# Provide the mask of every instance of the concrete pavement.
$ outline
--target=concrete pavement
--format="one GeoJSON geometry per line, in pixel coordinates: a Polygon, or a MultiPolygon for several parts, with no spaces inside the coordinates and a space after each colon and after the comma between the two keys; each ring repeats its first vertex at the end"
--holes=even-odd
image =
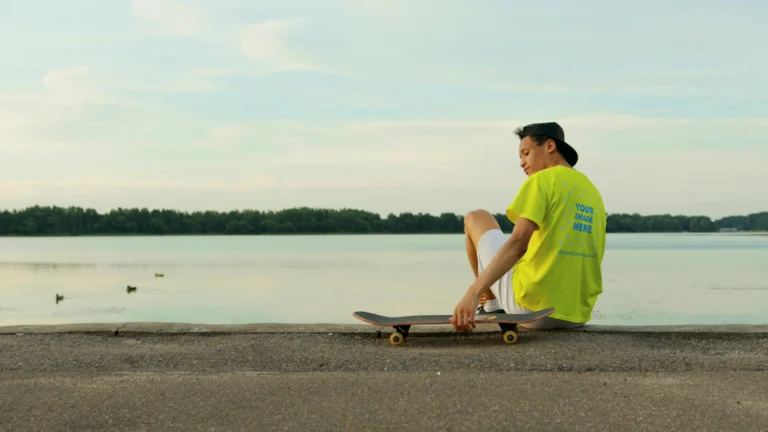
{"type": "Polygon", "coordinates": [[[377,339],[374,327],[312,326],[286,328],[257,326],[237,332],[196,325],[197,332],[155,323],[155,328],[108,325],[98,328],[80,327],[76,332],[3,328],[0,338],[0,430],[470,430],[768,430],[768,332],[757,327],[712,331],[716,328],[592,329],[585,331],[522,331],[517,345],[506,345],[492,325],[473,335],[454,335],[445,327],[414,333],[404,346],[392,347],[384,335],[377,339]]]}

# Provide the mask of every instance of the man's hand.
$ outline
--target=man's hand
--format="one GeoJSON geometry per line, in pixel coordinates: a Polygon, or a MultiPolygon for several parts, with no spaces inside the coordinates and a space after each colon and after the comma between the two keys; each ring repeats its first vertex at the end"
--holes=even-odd
{"type": "Polygon", "coordinates": [[[480,299],[480,295],[475,293],[469,289],[462,299],[456,307],[450,321],[452,324],[455,331],[462,332],[471,332],[476,326],[474,318],[480,299]]]}
{"type": "Polygon", "coordinates": [[[525,255],[530,239],[537,228],[535,223],[521,216],[515,224],[512,234],[493,258],[487,268],[483,271],[469,288],[455,309],[450,321],[456,331],[469,332],[476,327],[474,317],[480,300],[480,296],[490,288],[492,284],[496,282],[525,255]]]}

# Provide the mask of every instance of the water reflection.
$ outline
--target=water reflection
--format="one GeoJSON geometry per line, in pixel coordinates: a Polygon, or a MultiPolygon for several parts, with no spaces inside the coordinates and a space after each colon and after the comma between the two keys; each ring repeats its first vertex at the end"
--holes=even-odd
{"type": "MultiPolygon", "coordinates": [[[[460,236],[427,235],[419,236],[228,237],[157,237],[106,239],[0,239],[0,325],[59,323],[151,321],[211,324],[272,322],[279,323],[359,323],[350,315],[353,310],[367,310],[388,315],[449,313],[473,279],[460,236]]],[[[768,288],[765,284],[765,271],[757,263],[768,261],[768,239],[764,236],[610,235],[604,270],[605,290],[597,304],[592,323],[609,324],[768,323],[768,288]]]]}

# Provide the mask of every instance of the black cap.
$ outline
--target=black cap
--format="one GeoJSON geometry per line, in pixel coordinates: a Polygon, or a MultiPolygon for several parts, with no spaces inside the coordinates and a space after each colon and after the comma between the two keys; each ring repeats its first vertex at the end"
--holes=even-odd
{"type": "Polygon", "coordinates": [[[552,139],[556,142],[557,150],[571,166],[575,166],[578,160],[578,154],[575,149],[565,142],[564,132],[561,126],[555,122],[549,122],[545,123],[536,123],[527,125],[523,127],[520,137],[521,139],[531,135],[541,135],[552,139]]]}

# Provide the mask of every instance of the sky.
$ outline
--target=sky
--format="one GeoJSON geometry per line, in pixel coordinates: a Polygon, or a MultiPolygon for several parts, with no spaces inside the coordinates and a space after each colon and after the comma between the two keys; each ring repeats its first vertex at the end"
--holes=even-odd
{"type": "Polygon", "coordinates": [[[174,1],[170,0],[0,0],[0,208],[15,209],[35,205],[82,206],[104,211],[120,207],[170,208],[184,210],[280,209],[299,206],[364,209],[385,215],[391,212],[463,213],[479,208],[502,214],[524,180],[514,128],[533,122],[556,121],[563,126],[567,141],[581,153],[576,168],[587,175],[601,191],[608,213],[673,214],[721,216],[768,211],[768,62],[766,54],[768,3],[752,0],[727,2],[704,0],[625,2],[598,1],[426,0],[263,0],[174,1]]]}

